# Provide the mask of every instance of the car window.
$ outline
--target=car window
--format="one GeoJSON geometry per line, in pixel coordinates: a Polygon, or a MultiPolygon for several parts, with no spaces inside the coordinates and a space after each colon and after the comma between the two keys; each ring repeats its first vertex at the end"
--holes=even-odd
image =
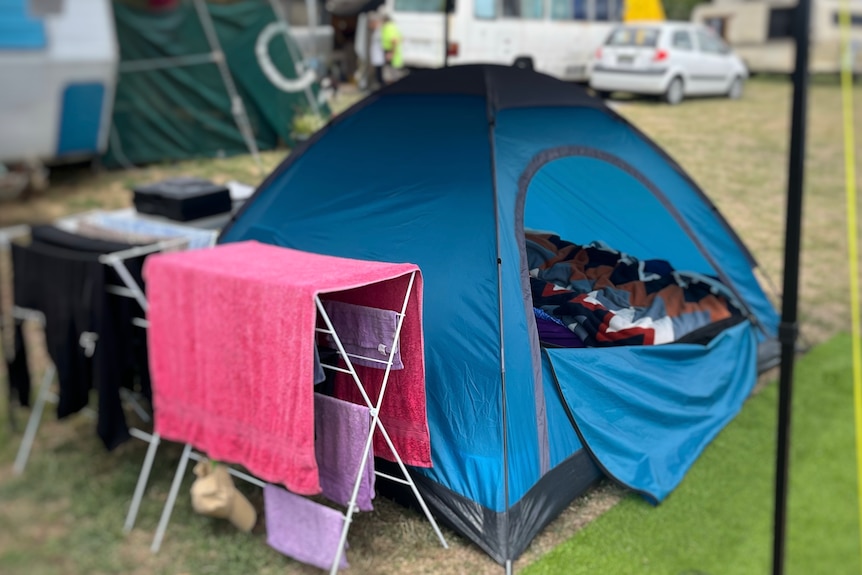
{"type": "Polygon", "coordinates": [[[725,44],[713,34],[700,29],[697,32],[698,43],[701,51],[706,53],[719,54],[723,54],[729,52],[725,44]]]}
{"type": "Polygon", "coordinates": [[[672,39],[672,47],[676,49],[683,50],[692,50],[693,46],[690,34],[686,31],[682,30],[677,31],[673,32],[672,39]]]}
{"type": "Polygon", "coordinates": [[[624,46],[639,47],[656,47],[660,33],[659,28],[635,27],[624,27],[618,28],[611,34],[606,43],[609,46],[626,47],[624,46]]]}

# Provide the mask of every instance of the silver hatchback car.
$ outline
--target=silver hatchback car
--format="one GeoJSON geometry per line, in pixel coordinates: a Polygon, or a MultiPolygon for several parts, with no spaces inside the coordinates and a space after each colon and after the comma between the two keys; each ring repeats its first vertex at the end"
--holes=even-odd
{"type": "Polygon", "coordinates": [[[618,91],[638,94],[659,95],[670,104],[679,104],[686,96],[705,95],[725,95],[733,99],[741,97],[748,71],[743,61],[710,29],[702,25],[684,22],[645,22],[620,25],[612,31],[602,46],[597,50],[591,63],[590,86],[601,95],[606,96],[618,91]]]}

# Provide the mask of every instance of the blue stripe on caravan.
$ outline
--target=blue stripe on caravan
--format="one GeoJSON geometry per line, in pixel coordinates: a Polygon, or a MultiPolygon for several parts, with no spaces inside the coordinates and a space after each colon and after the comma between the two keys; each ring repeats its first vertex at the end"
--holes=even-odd
{"type": "Polygon", "coordinates": [[[0,50],[37,50],[46,48],[46,36],[43,22],[29,15],[27,8],[27,0],[0,0],[0,50]]]}
{"type": "Polygon", "coordinates": [[[105,94],[105,86],[99,83],[68,84],[63,93],[61,118],[57,149],[57,156],[81,154],[90,154],[98,152],[99,134],[105,94]]]}

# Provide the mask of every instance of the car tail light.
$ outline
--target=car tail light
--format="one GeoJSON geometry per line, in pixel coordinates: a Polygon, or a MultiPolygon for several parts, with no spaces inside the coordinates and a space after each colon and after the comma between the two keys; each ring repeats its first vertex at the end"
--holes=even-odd
{"type": "Polygon", "coordinates": [[[595,54],[595,59],[600,60],[602,57],[602,48],[600,47],[596,49],[595,54]]]}
{"type": "Polygon", "coordinates": [[[667,59],[668,55],[669,55],[667,51],[662,49],[658,49],[655,53],[653,57],[653,61],[659,62],[664,60],[667,59]]]}
{"type": "Polygon", "coordinates": [[[447,55],[449,56],[453,56],[457,57],[459,52],[459,44],[456,42],[449,42],[447,46],[447,55]]]}

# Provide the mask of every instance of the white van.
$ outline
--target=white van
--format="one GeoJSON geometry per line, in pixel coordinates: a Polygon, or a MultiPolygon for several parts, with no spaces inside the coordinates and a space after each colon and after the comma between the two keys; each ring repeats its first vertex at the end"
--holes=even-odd
{"type": "Polygon", "coordinates": [[[588,64],[590,57],[622,17],[623,0],[454,0],[454,10],[448,17],[448,41],[446,41],[446,20],[443,13],[444,0],[387,0],[387,10],[400,29],[403,39],[403,57],[406,66],[414,68],[441,68],[447,56],[449,64],[489,63],[511,65],[518,61],[531,64],[534,69],[564,80],[584,81],[588,79],[588,64]]]}

